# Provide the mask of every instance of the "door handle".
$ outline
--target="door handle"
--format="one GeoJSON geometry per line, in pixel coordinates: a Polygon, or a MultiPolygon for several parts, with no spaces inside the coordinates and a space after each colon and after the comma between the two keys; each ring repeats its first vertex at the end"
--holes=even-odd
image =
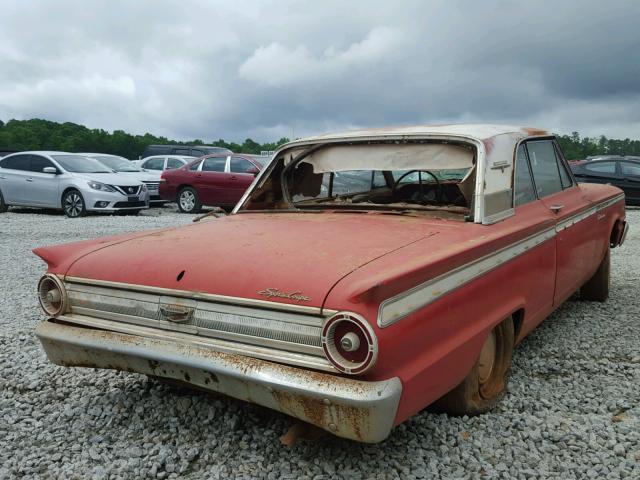
{"type": "Polygon", "coordinates": [[[196,178],[201,178],[202,176],[202,174],[198,174],[197,173],[196,178]]]}
{"type": "Polygon", "coordinates": [[[2,175],[0,175],[0,179],[6,179],[6,176],[2,175]]]}
{"type": "Polygon", "coordinates": [[[238,178],[235,176],[236,175],[232,176],[231,177],[232,180],[236,180],[238,178]]]}
{"type": "Polygon", "coordinates": [[[29,182],[33,182],[33,178],[27,178],[26,181],[29,182]]]}
{"type": "Polygon", "coordinates": [[[556,214],[558,214],[563,207],[564,209],[564,205],[560,204],[554,204],[556,205],[552,205],[548,208],[556,214]]]}

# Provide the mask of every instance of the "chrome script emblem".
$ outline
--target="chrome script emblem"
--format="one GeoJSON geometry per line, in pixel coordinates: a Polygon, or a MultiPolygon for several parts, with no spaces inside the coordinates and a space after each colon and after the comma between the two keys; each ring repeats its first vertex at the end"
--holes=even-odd
{"type": "Polygon", "coordinates": [[[186,307],[178,305],[160,305],[158,310],[160,318],[166,320],[176,323],[184,323],[190,321],[193,316],[194,312],[193,308],[186,307]]]}
{"type": "Polygon", "coordinates": [[[291,300],[298,302],[305,301],[311,301],[311,298],[302,294],[298,291],[288,293],[279,291],[277,288],[268,288],[257,292],[258,294],[264,296],[268,299],[274,298],[281,298],[291,300]]]}

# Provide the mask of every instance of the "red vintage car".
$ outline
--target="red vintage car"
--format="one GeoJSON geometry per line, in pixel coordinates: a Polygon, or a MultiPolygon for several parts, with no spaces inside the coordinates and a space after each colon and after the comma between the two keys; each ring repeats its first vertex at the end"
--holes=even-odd
{"type": "Polygon", "coordinates": [[[215,154],[199,158],[180,168],[164,171],[161,177],[159,191],[161,198],[170,201],[177,202],[179,210],[184,213],[198,213],[203,205],[233,208],[264,166],[253,157],[237,154],[215,154]]]}
{"type": "Polygon", "coordinates": [[[35,330],[50,360],[58,365],[114,369],[173,379],[275,409],[338,435],[363,442],[378,442],[386,438],[394,427],[431,404],[445,413],[475,415],[489,410],[505,391],[514,345],[577,290],[584,300],[605,301],[609,291],[610,249],[623,243],[627,229],[622,191],[609,185],[577,184],[554,137],[543,130],[491,125],[450,125],[368,130],[307,138],[283,146],[228,217],[204,219],[192,225],[35,249],[50,267],[37,286],[40,302],[48,317],[35,330]]]}

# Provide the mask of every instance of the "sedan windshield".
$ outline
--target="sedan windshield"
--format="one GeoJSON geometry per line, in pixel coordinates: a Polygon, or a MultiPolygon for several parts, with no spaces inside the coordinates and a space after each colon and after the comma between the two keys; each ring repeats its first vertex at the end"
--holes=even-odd
{"type": "Polygon", "coordinates": [[[60,164],[65,171],[76,173],[111,173],[113,171],[98,161],[91,158],[77,155],[54,155],[51,157],[60,164]]]}
{"type": "Polygon", "coordinates": [[[115,170],[117,172],[140,172],[141,170],[134,165],[128,160],[122,157],[109,155],[102,156],[96,156],[90,157],[97,160],[111,169],[115,170]]]}

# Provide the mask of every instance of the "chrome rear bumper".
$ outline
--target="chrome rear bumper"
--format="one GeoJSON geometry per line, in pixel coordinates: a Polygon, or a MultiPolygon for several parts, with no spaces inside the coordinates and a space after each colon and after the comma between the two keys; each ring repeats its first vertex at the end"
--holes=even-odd
{"type": "Polygon", "coordinates": [[[58,365],[81,367],[104,368],[134,372],[179,380],[201,388],[264,406],[306,421],[339,436],[367,443],[383,441],[391,431],[402,390],[401,382],[397,377],[385,381],[371,382],[356,380],[218,351],[208,347],[110,331],[79,327],[49,319],[39,324],[35,332],[42,344],[50,361],[58,365]]]}

